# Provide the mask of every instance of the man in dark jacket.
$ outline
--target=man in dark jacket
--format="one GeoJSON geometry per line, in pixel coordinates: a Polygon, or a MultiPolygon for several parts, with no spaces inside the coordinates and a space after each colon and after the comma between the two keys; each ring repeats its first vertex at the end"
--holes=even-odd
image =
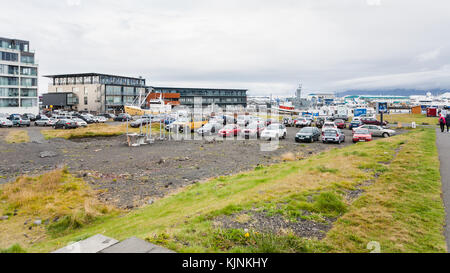
{"type": "Polygon", "coordinates": [[[449,112],[446,116],[446,122],[447,132],[449,132],[450,122],[450,114],[449,112]]]}

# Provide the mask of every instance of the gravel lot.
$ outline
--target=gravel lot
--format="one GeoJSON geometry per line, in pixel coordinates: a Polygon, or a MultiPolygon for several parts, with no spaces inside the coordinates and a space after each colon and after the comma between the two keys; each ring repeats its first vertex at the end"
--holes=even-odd
{"type": "MultiPolygon", "coordinates": [[[[252,169],[259,164],[265,165],[279,162],[281,155],[289,152],[306,157],[323,151],[338,146],[334,144],[310,143],[299,144],[295,143],[294,136],[299,129],[289,127],[287,140],[281,140],[278,150],[267,152],[261,151],[260,143],[268,143],[258,140],[239,140],[225,141],[221,139],[211,142],[204,140],[196,141],[192,140],[176,141],[157,141],[151,145],[132,148],[125,145],[126,140],[125,136],[102,138],[81,139],[76,141],[61,139],[44,140],[40,132],[43,128],[32,127],[21,129],[29,131],[30,143],[14,144],[6,144],[3,137],[12,129],[0,128],[0,183],[12,181],[18,176],[26,174],[31,175],[39,174],[66,165],[72,173],[82,177],[95,188],[107,190],[99,197],[120,207],[130,209],[162,197],[175,190],[187,185],[213,177],[232,174],[252,169]]],[[[347,141],[339,146],[351,145],[351,134],[350,130],[344,130],[347,141]]]]}

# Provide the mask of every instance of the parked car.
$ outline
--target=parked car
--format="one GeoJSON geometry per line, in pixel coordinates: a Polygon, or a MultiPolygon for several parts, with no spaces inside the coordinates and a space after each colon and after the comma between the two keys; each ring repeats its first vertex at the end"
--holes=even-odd
{"type": "Polygon", "coordinates": [[[101,114],[98,116],[102,116],[108,119],[113,119],[117,116],[116,115],[109,113],[103,113],[105,114],[101,114]]]}
{"type": "Polygon", "coordinates": [[[343,142],[345,142],[345,136],[340,129],[334,128],[327,128],[322,131],[322,142],[325,143],[331,142],[335,143],[340,144],[343,142]]]}
{"type": "Polygon", "coordinates": [[[241,128],[238,125],[234,124],[229,124],[227,125],[219,131],[218,135],[222,137],[226,137],[237,136],[241,132],[241,128]]]}
{"type": "Polygon", "coordinates": [[[11,127],[13,126],[13,122],[7,119],[8,118],[1,117],[0,120],[0,127],[11,127]]]}
{"type": "Polygon", "coordinates": [[[265,128],[265,127],[264,123],[260,122],[253,122],[241,131],[242,136],[247,139],[254,138],[260,138],[261,134],[261,133],[265,128]]]}
{"type": "Polygon", "coordinates": [[[94,119],[96,119],[98,123],[105,123],[107,122],[107,118],[103,116],[95,116],[94,119]]]}
{"type": "Polygon", "coordinates": [[[78,127],[75,121],[67,119],[61,119],[58,121],[53,125],[54,129],[74,129],[78,128],[78,127]]]}
{"type": "Polygon", "coordinates": [[[30,120],[31,121],[35,121],[36,119],[36,115],[29,113],[24,113],[26,114],[22,115],[22,117],[30,120]]]}
{"type": "Polygon", "coordinates": [[[134,128],[138,128],[142,125],[146,125],[150,123],[151,123],[151,119],[147,117],[142,117],[144,118],[140,118],[130,123],[130,126],[134,128]]]}
{"type": "Polygon", "coordinates": [[[122,113],[120,114],[114,118],[114,121],[124,122],[128,120],[128,121],[133,120],[131,116],[129,114],[125,113],[122,113]]]}
{"type": "Polygon", "coordinates": [[[285,126],[281,124],[277,123],[273,123],[270,125],[262,131],[261,136],[262,139],[268,139],[266,140],[277,139],[285,139],[287,135],[287,130],[285,126]]]}
{"type": "Polygon", "coordinates": [[[340,119],[337,119],[333,122],[335,123],[337,128],[342,129],[346,128],[346,124],[344,120],[340,119]]]}
{"type": "Polygon", "coordinates": [[[380,126],[386,126],[387,124],[386,120],[385,122],[384,120],[383,123],[375,118],[371,117],[363,117],[365,118],[361,118],[361,121],[365,124],[375,125],[380,126]]]}
{"type": "Polygon", "coordinates": [[[31,123],[29,119],[24,118],[20,117],[22,116],[14,115],[11,120],[13,124],[13,126],[17,126],[20,127],[25,126],[30,127],[31,123]]]}
{"type": "Polygon", "coordinates": [[[348,119],[348,115],[342,114],[338,114],[334,116],[335,120],[338,119],[345,120],[343,121],[348,121],[349,117],[348,119]]]}
{"type": "Polygon", "coordinates": [[[360,142],[365,142],[372,141],[372,135],[369,131],[368,129],[362,128],[358,128],[354,130],[353,135],[353,143],[360,142]]]}
{"type": "Polygon", "coordinates": [[[323,130],[332,128],[330,129],[337,129],[337,127],[335,123],[330,121],[327,121],[323,124],[322,129],[323,130]]]}
{"type": "Polygon", "coordinates": [[[252,120],[253,117],[249,115],[241,115],[237,117],[237,125],[241,126],[239,127],[244,127],[248,125],[249,125],[249,124],[252,120]]]}
{"type": "Polygon", "coordinates": [[[72,120],[76,123],[77,127],[86,127],[88,126],[87,122],[86,122],[80,118],[73,118],[72,120]]]}
{"type": "Polygon", "coordinates": [[[277,125],[279,121],[278,120],[273,118],[270,118],[266,120],[265,125],[266,127],[274,123],[277,123],[277,125]]]}
{"type": "Polygon", "coordinates": [[[296,123],[295,122],[295,126],[298,128],[299,127],[310,127],[312,122],[312,121],[306,118],[301,118],[299,119],[298,119],[296,123]]]}
{"type": "Polygon", "coordinates": [[[358,119],[359,120],[354,121],[356,120],[352,120],[352,121],[349,125],[349,129],[352,130],[353,128],[357,128],[365,124],[361,123],[363,122],[361,121],[358,119]]]}
{"type": "MultiPolygon", "coordinates": [[[[91,115],[83,114],[82,114],[78,117],[83,120],[88,124],[96,123],[96,122],[92,117],[91,115]]],[[[64,117],[61,119],[65,119],[64,117]]]]}
{"type": "Polygon", "coordinates": [[[317,128],[322,128],[324,124],[325,120],[326,119],[322,117],[318,117],[316,121],[315,122],[317,128]]]}
{"type": "Polygon", "coordinates": [[[396,134],[396,131],[394,130],[384,128],[380,126],[367,124],[365,125],[364,125],[353,130],[360,129],[366,129],[375,137],[384,137],[386,138],[392,136],[396,134]]]}
{"type": "Polygon", "coordinates": [[[202,127],[198,129],[197,130],[197,134],[204,136],[208,136],[213,135],[219,132],[223,127],[222,123],[214,122],[209,122],[202,127]]]}
{"type": "Polygon", "coordinates": [[[315,141],[319,141],[320,139],[321,134],[318,128],[314,127],[304,127],[306,128],[302,128],[296,135],[295,140],[297,142],[309,142],[311,143],[315,141]]]}
{"type": "Polygon", "coordinates": [[[51,119],[45,116],[40,116],[40,119],[35,120],[35,126],[53,126],[55,122],[55,120],[53,119],[51,119]]]}
{"type": "Polygon", "coordinates": [[[292,117],[284,117],[283,119],[283,123],[286,127],[290,127],[294,126],[294,119],[293,121],[292,117]]]}

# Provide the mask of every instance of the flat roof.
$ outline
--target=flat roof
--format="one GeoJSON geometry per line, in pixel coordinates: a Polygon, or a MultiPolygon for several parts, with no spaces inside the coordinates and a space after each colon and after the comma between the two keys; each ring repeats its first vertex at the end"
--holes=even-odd
{"type": "Polygon", "coordinates": [[[154,89],[164,89],[175,90],[179,89],[188,90],[201,90],[208,91],[206,90],[224,91],[248,91],[248,89],[238,89],[220,88],[201,88],[183,87],[168,87],[150,86],[154,89]]]}
{"type": "Polygon", "coordinates": [[[51,78],[75,77],[79,77],[98,76],[103,76],[112,77],[125,78],[139,80],[146,80],[143,78],[131,77],[125,76],[121,76],[108,74],[94,73],[77,73],[73,74],[67,74],[49,75],[44,75],[44,77],[51,78]]]}

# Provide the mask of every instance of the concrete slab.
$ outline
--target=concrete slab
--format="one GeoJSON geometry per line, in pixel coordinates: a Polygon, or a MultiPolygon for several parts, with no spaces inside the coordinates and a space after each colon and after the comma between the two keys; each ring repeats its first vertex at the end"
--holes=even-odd
{"type": "Polygon", "coordinates": [[[79,242],[77,242],[60,249],[53,252],[54,253],[97,253],[105,249],[118,243],[118,241],[112,238],[107,237],[99,234],[79,242]]]}
{"type": "Polygon", "coordinates": [[[133,237],[126,240],[109,247],[99,252],[101,253],[176,253],[170,250],[150,243],[135,237],[133,237]]]}

